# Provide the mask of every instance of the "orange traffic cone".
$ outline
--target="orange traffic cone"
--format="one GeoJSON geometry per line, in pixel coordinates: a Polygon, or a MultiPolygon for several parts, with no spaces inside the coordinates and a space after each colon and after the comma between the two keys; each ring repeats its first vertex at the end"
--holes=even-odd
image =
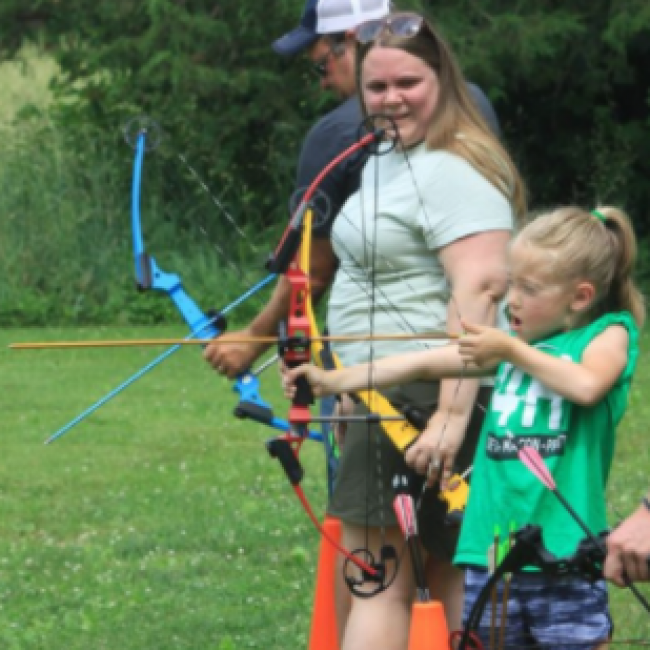
{"type": "Polygon", "coordinates": [[[450,650],[449,636],[444,609],[441,603],[437,601],[429,601],[427,602],[416,602],[413,606],[411,619],[408,650],[450,650]]]}
{"type": "MultiPolygon", "coordinates": [[[[334,586],[337,554],[336,549],[323,536],[321,538],[311,625],[309,650],[339,650],[338,635],[335,607],[335,590],[334,586]]],[[[339,542],[341,534],[341,525],[339,520],[327,516],[323,523],[324,532],[332,539],[339,542]]]]}

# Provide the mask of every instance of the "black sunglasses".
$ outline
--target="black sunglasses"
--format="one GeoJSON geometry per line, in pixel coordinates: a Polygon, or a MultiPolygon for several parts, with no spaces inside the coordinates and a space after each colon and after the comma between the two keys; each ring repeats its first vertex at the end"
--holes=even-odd
{"type": "Polygon", "coordinates": [[[327,67],[330,56],[339,56],[343,50],[343,44],[338,42],[330,42],[328,51],[319,59],[312,64],[313,71],[321,78],[327,77],[328,72],[327,67]]]}
{"type": "Polygon", "coordinates": [[[319,59],[312,64],[312,68],[316,75],[323,79],[327,74],[327,66],[329,58],[332,53],[332,47],[319,59]]]}

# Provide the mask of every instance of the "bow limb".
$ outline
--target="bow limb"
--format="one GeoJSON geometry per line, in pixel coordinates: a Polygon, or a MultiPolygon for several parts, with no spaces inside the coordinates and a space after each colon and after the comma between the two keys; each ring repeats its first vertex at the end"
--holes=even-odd
{"type": "MultiPolygon", "coordinates": [[[[133,166],[131,201],[131,222],[134,262],[137,286],[140,290],[150,289],[162,291],[168,295],[190,328],[190,332],[182,341],[188,341],[198,337],[213,338],[219,335],[225,325],[225,315],[273,281],[276,275],[271,274],[249,289],[214,316],[205,314],[184,289],[178,275],[164,272],[158,266],[154,258],[146,253],[142,228],[140,207],[143,170],[146,151],[156,147],[160,139],[160,130],[157,124],[147,118],[136,118],[125,126],[125,139],[135,150],[133,166]]],[[[241,397],[235,414],[241,418],[249,417],[274,428],[286,431],[289,426],[286,421],[275,417],[267,403],[259,396],[258,372],[247,372],[237,378],[233,388],[241,397]]],[[[47,438],[45,444],[52,443],[165,360],[181,348],[182,344],[174,344],[47,438]]],[[[309,431],[309,437],[318,440],[320,436],[309,431]]]]}
{"type": "MultiPolygon", "coordinates": [[[[226,314],[273,281],[276,277],[275,273],[270,274],[218,313],[210,315],[203,312],[185,290],[178,275],[161,271],[154,258],[145,251],[144,240],[142,232],[140,208],[140,198],[142,182],[142,172],[146,148],[147,129],[141,128],[137,135],[133,177],[132,198],[132,225],[134,260],[137,285],[140,290],[156,290],[164,292],[172,301],[190,329],[190,334],[184,339],[203,338],[210,339],[218,337],[226,328],[226,314]]],[[[260,396],[260,386],[258,376],[266,366],[257,371],[249,371],[237,377],[233,390],[240,395],[240,400],[234,412],[237,417],[250,418],[271,427],[284,431],[289,429],[288,422],[274,416],[270,407],[260,396]]],[[[309,438],[320,439],[319,435],[307,432],[309,438]]],[[[170,354],[181,346],[174,346],[167,352],[170,354]]]]}

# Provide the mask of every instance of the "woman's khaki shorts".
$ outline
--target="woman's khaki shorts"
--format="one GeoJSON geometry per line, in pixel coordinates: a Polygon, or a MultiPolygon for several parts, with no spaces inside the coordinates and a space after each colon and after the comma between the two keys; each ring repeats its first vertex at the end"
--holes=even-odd
{"type": "MultiPolygon", "coordinates": [[[[392,506],[395,495],[392,486],[393,476],[410,473],[402,455],[392,444],[379,425],[369,425],[357,422],[348,424],[333,493],[328,510],[329,514],[347,523],[371,527],[396,526],[397,522],[392,506]]],[[[459,529],[445,523],[446,503],[439,498],[438,488],[434,487],[426,490],[418,512],[420,538],[427,551],[440,559],[451,560],[455,550],[459,529]]],[[[408,405],[417,408],[427,419],[437,406],[439,384],[435,382],[416,382],[411,384],[387,390],[384,393],[398,410],[408,405]]],[[[480,389],[477,401],[465,438],[456,460],[454,471],[461,473],[472,464],[475,450],[485,412],[492,389],[486,386],[480,389]]],[[[368,410],[360,402],[355,409],[355,415],[367,414],[368,410]]]]}

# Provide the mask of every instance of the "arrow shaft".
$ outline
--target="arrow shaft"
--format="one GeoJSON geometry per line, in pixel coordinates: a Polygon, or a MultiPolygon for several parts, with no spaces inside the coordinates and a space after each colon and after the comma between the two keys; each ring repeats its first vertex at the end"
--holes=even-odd
{"type": "MultiPolygon", "coordinates": [[[[216,340],[211,338],[189,339],[161,338],[157,339],[98,340],[78,341],[53,341],[12,343],[8,347],[13,350],[71,349],[96,348],[143,347],[166,346],[204,346],[216,340]]],[[[458,335],[441,332],[431,332],[419,334],[393,334],[358,336],[348,335],[313,337],[309,340],[315,340],[335,342],[362,341],[424,340],[444,340],[457,339],[458,335]]],[[[273,336],[229,338],[218,341],[222,344],[262,343],[277,343],[278,337],[273,336]]]]}

